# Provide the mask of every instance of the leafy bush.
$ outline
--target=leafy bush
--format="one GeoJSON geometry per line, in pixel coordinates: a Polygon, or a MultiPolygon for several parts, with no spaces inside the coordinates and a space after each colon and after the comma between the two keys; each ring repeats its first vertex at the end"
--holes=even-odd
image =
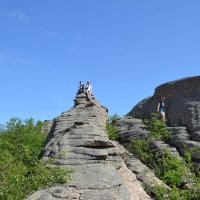
{"type": "Polygon", "coordinates": [[[0,200],[21,200],[25,198],[27,194],[35,190],[57,183],[61,183],[66,182],[69,178],[69,170],[65,170],[58,167],[50,168],[42,162],[40,161],[39,156],[42,149],[44,147],[45,135],[41,134],[41,130],[42,122],[38,121],[35,125],[33,118],[23,121],[17,118],[13,118],[5,125],[1,126],[0,133],[0,200]]]}
{"type": "Polygon", "coordinates": [[[120,139],[120,134],[118,132],[118,128],[114,125],[113,124],[109,124],[107,123],[106,127],[108,135],[108,138],[111,140],[116,140],[116,141],[120,139]]]}
{"type": "Polygon", "coordinates": [[[128,149],[130,152],[134,152],[143,163],[148,164],[153,162],[153,153],[154,152],[150,151],[148,144],[149,146],[149,142],[145,139],[132,139],[131,143],[128,147],[128,149]]]}
{"type": "Polygon", "coordinates": [[[149,130],[151,134],[150,133],[150,137],[161,140],[165,140],[169,138],[171,134],[167,129],[166,131],[166,126],[164,122],[161,120],[159,118],[158,114],[156,114],[152,113],[150,118],[149,119],[145,119],[144,122],[147,127],[147,130],[149,130]]]}
{"type": "Polygon", "coordinates": [[[121,136],[120,135],[118,132],[120,131],[118,129],[115,125],[116,121],[121,118],[118,114],[115,114],[111,116],[110,115],[106,126],[108,137],[110,140],[116,140],[116,141],[120,139],[121,136]]]}
{"type": "Polygon", "coordinates": [[[115,124],[116,120],[120,119],[122,117],[116,113],[113,115],[109,116],[109,118],[108,123],[110,124],[112,124],[110,123],[115,124]]]}
{"type": "Polygon", "coordinates": [[[176,157],[170,153],[169,152],[165,152],[165,155],[161,157],[160,157],[156,160],[157,166],[155,170],[157,176],[159,177],[167,184],[171,187],[175,186],[177,187],[183,185],[188,181],[189,171],[185,162],[183,159],[180,159],[176,157]]]}

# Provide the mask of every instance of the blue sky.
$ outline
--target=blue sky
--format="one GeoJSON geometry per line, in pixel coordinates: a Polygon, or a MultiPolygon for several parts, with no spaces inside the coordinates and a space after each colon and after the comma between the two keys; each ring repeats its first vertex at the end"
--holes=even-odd
{"type": "Polygon", "coordinates": [[[129,112],[135,104],[144,98],[153,94],[155,87],[168,81],[190,76],[200,75],[200,1],[170,0],[165,1],[159,0],[124,0],[28,0],[0,0],[0,72],[1,76],[0,81],[1,100],[0,107],[0,123],[4,123],[12,117],[18,117],[24,119],[32,117],[37,120],[51,119],[58,116],[62,112],[71,108],[78,86],[79,81],[91,80],[95,97],[105,106],[109,109],[109,115],[116,113],[122,116],[129,112]]]}

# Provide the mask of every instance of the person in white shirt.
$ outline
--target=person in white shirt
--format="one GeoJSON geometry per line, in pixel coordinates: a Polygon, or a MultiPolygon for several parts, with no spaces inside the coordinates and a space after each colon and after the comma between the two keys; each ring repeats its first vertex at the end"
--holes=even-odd
{"type": "Polygon", "coordinates": [[[86,99],[89,100],[90,100],[90,98],[92,94],[92,87],[90,81],[88,80],[85,87],[86,99]]]}

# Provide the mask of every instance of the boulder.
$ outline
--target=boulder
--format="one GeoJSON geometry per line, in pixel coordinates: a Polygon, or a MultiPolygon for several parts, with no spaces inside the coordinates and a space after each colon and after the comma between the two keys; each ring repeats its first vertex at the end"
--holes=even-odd
{"type": "Polygon", "coordinates": [[[200,131],[197,131],[191,134],[192,141],[193,140],[199,142],[200,142],[200,131]]]}
{"type": "Polygon", "coordinates": [[[133,138],[143,139],[147,137],[148,137],[149,133],[150,132],[146,130],[146,126],[144,124],[141,119],[137,119],[130,116],[126,116],[120,119],[116,120],[115,126],[118,128],[118,132],[120,135],[120,143],[124,145],[124,146],[128,146],[133,138]]]}

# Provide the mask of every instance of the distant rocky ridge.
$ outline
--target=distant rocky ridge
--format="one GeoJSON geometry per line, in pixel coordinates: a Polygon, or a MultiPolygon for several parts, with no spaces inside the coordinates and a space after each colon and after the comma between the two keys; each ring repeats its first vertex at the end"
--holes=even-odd
{"type": "Polygon", "coordinates": [[[75,99],[75,104],[73,108],[68,111],[64,112],[58,117],[54,119],[49,133],[47,139],[45,148],[42,153],[44,162],[45,161],[53,158],[53,165],[57,165],[73,169],[70,182],[66,184],[53,186],[49,188],[37,191],[28,197],[27,200],[140,200],[147,200],[151,199],[143,189],[135,174],[128,169],[123,159],[126,153],[125,148],[116,142],[110,141],[106,133],[106,123],[108,118],[107,109],[100,104],[94,97],[89,101],[86,100],[85,94],[78,94],[75,99]]]}

